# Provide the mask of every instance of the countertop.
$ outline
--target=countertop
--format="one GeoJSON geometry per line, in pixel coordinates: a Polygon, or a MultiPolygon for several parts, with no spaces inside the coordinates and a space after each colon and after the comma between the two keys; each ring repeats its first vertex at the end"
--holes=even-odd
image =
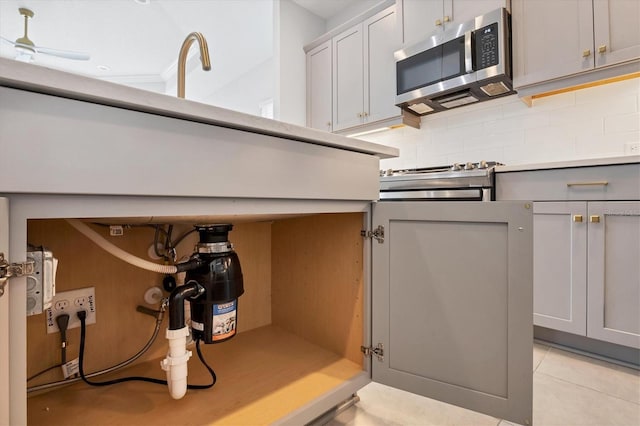
{"type": "Polygon", "coordinates": [[[496,173],[511,172],[557,169],[602,166],[640,163],[640,155],[625,155],[627,156],[611,157],[606,157],[590,159],[573,160],[553,162],[527,164],[508,166],[499,166],[495,168],[496,173]]]}
{"type": "Polygon", "coordinates": [[[4,86],[122,108],[203,123],[217,126],[284,138],[302,142],[376,155],[381,158],[397,157],[400,151],[396,148],[342,136],[304,127],[255,116],[243,113],[162,94],[147,91],[79,75],[4,58],[0,58],[0,86],[4,86]]]}

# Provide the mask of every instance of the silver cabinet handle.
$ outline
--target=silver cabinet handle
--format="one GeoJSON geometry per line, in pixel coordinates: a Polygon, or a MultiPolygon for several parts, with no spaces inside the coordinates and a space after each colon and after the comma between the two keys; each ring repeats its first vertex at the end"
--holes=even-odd
{"type": "Polygon", "coordinates": [[[604,186],[608,185],[608,181],[593,181],[589,182],[581,182],[567,183],[567,187],[580,186],[604,186]]]}

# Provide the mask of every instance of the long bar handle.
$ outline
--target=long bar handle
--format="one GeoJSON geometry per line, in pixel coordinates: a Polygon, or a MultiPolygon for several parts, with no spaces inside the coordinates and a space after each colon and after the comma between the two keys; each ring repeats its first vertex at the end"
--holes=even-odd
{"type": "Polygon", "coordinates": [[[567,187],[580,186],[606,186],[608,185],[608,181],[593,181],[589,182],[579,182],[567,183],[567,187]]]}

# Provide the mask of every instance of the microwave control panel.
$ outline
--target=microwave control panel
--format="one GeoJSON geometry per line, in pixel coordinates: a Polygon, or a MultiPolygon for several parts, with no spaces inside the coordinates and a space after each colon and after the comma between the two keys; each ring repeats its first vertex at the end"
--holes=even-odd
{"type": "Polygon", "coordinates": [[[474,31],[475,50],[474,61],[474,70],[478,70],[498,65],[499,61],[498,32],[498,24],[495,23],[474,31]]]}

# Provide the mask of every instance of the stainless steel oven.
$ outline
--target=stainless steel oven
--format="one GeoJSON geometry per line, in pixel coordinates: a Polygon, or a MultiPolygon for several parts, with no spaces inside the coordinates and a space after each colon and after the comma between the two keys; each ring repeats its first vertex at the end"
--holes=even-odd
{"type": "Polygon", "coordinates": [[[494,161],[481,161],[477,162],[456,163],[448,166],[401,170],[391,170],[381,171],[380,182],[380,201],[387,201],[424,200],[495,201],[495,167],[502,164],[494,161]]]}

